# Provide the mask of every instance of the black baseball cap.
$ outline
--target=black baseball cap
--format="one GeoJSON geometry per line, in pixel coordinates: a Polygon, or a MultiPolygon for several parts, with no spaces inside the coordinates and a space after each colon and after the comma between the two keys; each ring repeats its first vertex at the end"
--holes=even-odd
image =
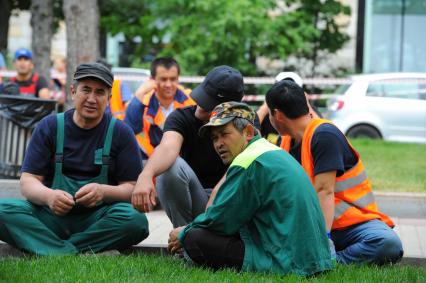
{"type": "Polygon", "coordinates": [[[74,78],[75,80],[79,80],[85,78],[95,78],[102,81],[103,82],[110,87],[112,87],[113,82],[114,78],[112,73],[107,67],[100,63],[94,62],[90,62],[92,63],[84,63],[79,65],[76,70],[74,74],[74,78]]]}
{"type": "Polygon", "coordinates": [[[237,70],[229,66],[223,65],[214,68],[207,74],[203,82],[192,91],[190,95],[193,100],[202,108],[206,111],[212,111],[215,107],[221,103],[231,101],[241,101],[244,95],[244,83],[242,74],[237,70]]]}

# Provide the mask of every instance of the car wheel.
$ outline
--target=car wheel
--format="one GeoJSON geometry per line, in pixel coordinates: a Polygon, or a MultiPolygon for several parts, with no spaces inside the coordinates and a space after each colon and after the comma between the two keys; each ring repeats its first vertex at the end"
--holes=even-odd
{"type": "Polygon", "coordinates": [[[356,125],[358,126],[354,126],[347,131],[346,136],[350,138],[365,138],[378,139],[382,138],[382,137],[380,133],[375,127],[367,125],[356,125]]]}

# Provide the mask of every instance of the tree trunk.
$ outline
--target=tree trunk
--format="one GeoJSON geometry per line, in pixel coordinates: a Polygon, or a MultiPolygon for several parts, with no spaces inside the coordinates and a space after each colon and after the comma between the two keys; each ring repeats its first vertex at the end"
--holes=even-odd
{"type": "Polygon", "coordinates": [[[0,0],[0,51],[5,57],[5,59],[7,54],[8,40],[9,20],[11,15],[12,5],[10,0],[0,0]]]}
{"type": "Polygon", "coordinates": [[[72,107],[72,105],[69,93],[69,89],[76,68],[79,64],[96,60],[99,55],[99,9],[97,0],[67,0],[63,2],[63,10],[66,24],[67,42],[67,92],[65,108],[68,109],[72,107]]]}
{"type": "Polygon", "coordinates": [[[53,32],[53,0],[32,0],[30,11],[31,11],[32,40],[33,63],[35,67],[35,71],[47,79],[48,83],[50,81],[51,53],[51,48],[53,32]]]}

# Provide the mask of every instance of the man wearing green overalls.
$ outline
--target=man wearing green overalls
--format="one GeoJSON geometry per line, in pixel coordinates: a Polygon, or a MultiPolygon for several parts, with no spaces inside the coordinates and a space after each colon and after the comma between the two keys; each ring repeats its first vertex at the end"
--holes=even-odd
{"type": "Polygon", "coordinates": [[[26,153],[22,168],[21,185],[21,192],[27,200],[5,199],[0,200],[0,239],[24,251],[40,255],[74,254],[84,252],[98,252],[107,250],[124,248],[138,243],[148,236],[148,223],[145,215],[134,209],[129,203],[135,182],[142,168],[139,148],[132,131],[127,125],[104,113],[109,101],[113,79],[112,73],[105,67],[98,63],[80,64],[76,70],[71,88],[71,95],[75,108],[60,114],[46,117],[38,125],[34,132],[26,153]]]}

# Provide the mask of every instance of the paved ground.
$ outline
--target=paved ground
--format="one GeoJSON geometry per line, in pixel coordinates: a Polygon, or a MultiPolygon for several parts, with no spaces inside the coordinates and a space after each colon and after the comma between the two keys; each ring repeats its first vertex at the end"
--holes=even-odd
{"type": "MultiPolygon", "coordinates": [[[[412,264],[426,267],[426,194],[381,193],[376,193],[376,197],[378,204],[382,211],[392,217],[396,225],[395,230],[401,238],[405,252],[403,261],[407,264],[412,264]]],[[[168,235],[172,228],[171,224],[164,212],[160,210],[147,213],[148,221],[149,219],[150,236],[134,248],[139,250],[150,251],[163,251],[167,245],[168,235]]],[[[4,180],[0,180],[0,198],[9,197],[22,197],[17,189],[18,185],[18,181],[4,180]]],[[[0,250],[0,257],[2,256],[0,250]]]]}

